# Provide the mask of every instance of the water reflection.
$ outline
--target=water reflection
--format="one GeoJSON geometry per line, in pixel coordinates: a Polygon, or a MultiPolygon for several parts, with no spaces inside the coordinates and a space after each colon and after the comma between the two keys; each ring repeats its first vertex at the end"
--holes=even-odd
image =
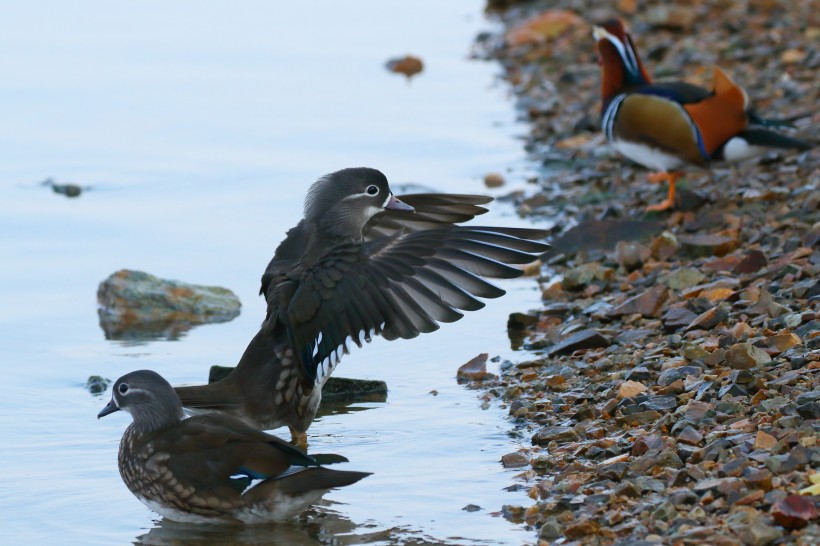
{"type": "Polygon", "coordinates": [[[292,522],[278,524],[245,526],[217,525],[210,526],[181,523],[162,518],[147,533],[137,536],[134,541],[134,545],[149,546],[198,546],[205,543],[214,546],[224,545],[251,546],[350,546],[359,544],[398,543],[413,546],[440,545],[448,543],[426,536],[420,531],[400,526],[387,529],[375,529],[375,525],[357,524],[331,508],[335,503],[326,500],[310,509],[292,522]]]}

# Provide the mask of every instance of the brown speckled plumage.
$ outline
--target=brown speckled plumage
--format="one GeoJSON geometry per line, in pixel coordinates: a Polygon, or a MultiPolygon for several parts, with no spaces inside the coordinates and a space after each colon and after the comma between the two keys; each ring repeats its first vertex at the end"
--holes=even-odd
{"type": "Polygon", "coordinates": [[[227,415],[204,415],[182,420],[182,406],[172,387],[154,371],[142,370],[125,375],[115,383],[111,402],[99,413],[100,417],[121,409],[130,413],[135,421],[127,427],[120,444],[118,466],[125,485],[142,502],[163,516],[180,521],[203,522],[217,521],[243,523],[278,521],[292,517],[320,498],[328,489],[348,485],[366,477],[367,473],[330,470],[320,466],[318,462],[343,462],[344,458],[331,455],[312,457],[276,437],[252,428],[243,422],[227,415]],[[293,466],[302,469],[292,473],[293,466]]]}

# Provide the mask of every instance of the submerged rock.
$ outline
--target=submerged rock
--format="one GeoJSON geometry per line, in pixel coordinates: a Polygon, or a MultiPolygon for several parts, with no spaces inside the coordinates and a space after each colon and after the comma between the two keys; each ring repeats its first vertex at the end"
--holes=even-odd
{"type": "Polygon", "coordinates": [[[209,323],[227,322],[239,315],[241,304],[237,296],[226,288],[188,284],[178,281],[162,279],[144,272],[123,269],[111,275],[99,285],[97,294],[99,321],[107,339],[126,340],[175,339],[194,326],[209,323]]]}
{"type": "MultiPolygon", "coordinates": [[[[386,402],[388,389],[385,381],[347,378],[331,376],[327,380],[322,389],[322,406],[328,405],[364,402],[386,402]]],[[[214,365],[210,367],[208,383],[214,383],[226,377],[235,367],[214,365]]]]}
{"type": "Polygon", "coordinates": [[[102,394],[107,390],[108,386],[111,382],[111,380],[97,375],[93,375],[88,378],[85,388],[92,394],[102,394]]]}

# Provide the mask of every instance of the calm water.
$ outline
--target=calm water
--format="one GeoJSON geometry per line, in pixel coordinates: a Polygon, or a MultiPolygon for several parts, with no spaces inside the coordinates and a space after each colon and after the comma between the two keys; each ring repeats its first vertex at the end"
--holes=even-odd
{"type": "MultiPolygon", "coordinates": [[[[346,467],[376,474],[355,485],[326,495],[327,505],[311,511],[301,522],[275,529],[215,529],[175,525],[152,514],[127,491],[116,470],[116,451],[128,415],[95,418],[109,396],[93,397],[82,387],[90,374],[114,378],[134,369],[153,368],[176,384],[205,382],[209,365],[235,363],[265,312],[257,291],[260,274],[285,230],[299,220],[303,191],[317,176],[342,167],[364,165],[381,168],[395,184],[416,183],[444,191],[485,192],[480,181],[485,172],[523,165],[510,102],[493,82],[494,66],[466,60],[474,35],[488,28],[479,0],[453,2],[311,1],[295,2],[77,2],[4,3],[0,23],[0,363],[3,378],[0,400],[0,542],[11,544],[318,544],[337,534],[342,544],[362,541],[515,544],[531,539],[531,534],[491,514],[507,503],[526,503],[522,493],[505,492],[516,472],[501,469],[499,456],[515,449],[502,409],[481,410],[475,393],[455,384],[455,369],[481,351],[512,358],[505,330],[506,313],[534,307],[539,296],[531,279],[505,283],[510,295],[456,324],[409,342],[376,342],[344,359],[337,375],[387,380],[390,391],[387,404],[360,404],[356,411],[323,417],[310,428],[311,450],[342,453],[351,460],[346,467]],[[242,314],[232,322],[195,328],[180,340],[129,345],[106,341],[97,322],[95,296],[98,282],[124,266],[190,282],[230,287],[243,301],[242,314]],[[410,83],[382,69],[387,58],[408,53],[421,55],[426,71],[410,83]],[[38,184],[45,177],[92,187],[78,199],[67,199],[38,184]],[[468,503],[483,507],[472,514],[461,509],[468,503]]],[[[522,225],[501,204],[483,222],[522,225]]]]}

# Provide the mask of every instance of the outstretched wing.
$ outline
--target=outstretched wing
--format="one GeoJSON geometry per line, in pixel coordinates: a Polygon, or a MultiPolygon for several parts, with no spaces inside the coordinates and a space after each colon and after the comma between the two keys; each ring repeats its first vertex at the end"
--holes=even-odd
{"type": "Polygon", "coordinates": [[[515,278],[523,272],[510,264],[532,263],[549,246],[534,240],[547,236],[543,230],[494,227],[448,227],[414,231],[399,230],[389,236],[358,244],[349,244],[334,249],[308,270],[294,283],[292,296],[286,309],[280,309],[280,319],[284,319],[292,342],[308,378],[315,379],[320,365],[329,360],[336,361],[347,349],[347,341],[360,345],[372,335],[381,335],[387,339],[412,338],[420,333],[435,331],[441,322],[454,322],[463,316],[461,311],[476,310],[485,305],[477,298],[497,298],[505,292],[482,278],[515,278]]]}
{"type": "Polygon", "coordinates": [[[492,197],[479,195],[457,194],[405,194],[397,197],[403,202],[413,207],[415,211],[411,215],[404,211],[386,210],[372,218],[364,228],[363,233],[366,240],[373,240],[377,238],[394,234],[401,230],[410,231],[439,228],[444,226],[466,222],[479,215],[485,214],[488,210],[482,206],[492,201],[492,197]]]}

